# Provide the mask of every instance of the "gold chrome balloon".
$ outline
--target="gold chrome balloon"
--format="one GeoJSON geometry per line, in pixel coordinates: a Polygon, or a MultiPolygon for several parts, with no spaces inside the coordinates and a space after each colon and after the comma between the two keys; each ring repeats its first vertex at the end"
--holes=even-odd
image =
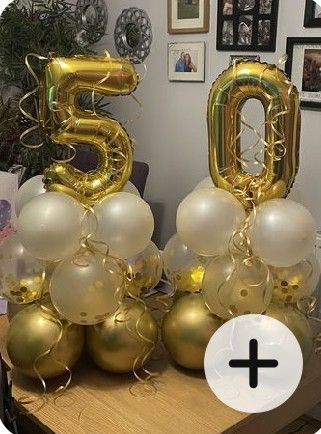
{"type": "Polygon", "coordinates": [[[187,248],[182,242],[177,233],[170,238],[165,247],[163,254],[163,261],[164,271],[168,279],[173,287],[180,291],[189,292],[197,292],[201,290],[203,277],[207,265],[214,257],[198,255],[187,248]]]}
{"type": "Polygon", "coordinates": [[[311,354],[313,347],[313,336],[311,328],[309,323],[305,316],[302,313],[292,306],[285,306],[271,303],[267,310],[266,310],[265,314],[281,322],[289,328],[295,336],[299,343],[301,348],[304,359],[306,361],[311,354]]]}
{"type": "Polygon", "coordinates": [[[315,290],[320,278],[320,266],[314,253],[306,259],[291,267],[269,267],[273,275],[274,287],[272,301],[284,303],[295,303],[301,299],[310,296],[315,290]]]}
{"type": "Polygon", "coordinates": [[[225,189],[238,197],[245,207],[249,208],[252,200],[256,205],[269,199],[286,197],[293,183],[299,164],[300,109],[298,91],[283,72],[274,65],[264,64],[257,62],[237,62],[220,75],[214,83],[210,92],[208,104],[209,163],[211,176],[216,186],[225,189]],[[258,99],[263,105],[265,112],[265,141],[264,166],[260,174],[254,175],[244,170],[242,163],[240,136],[241,128],[241,110],[246,101],[251,98],[258,99]]]}
{"type": "Polygon", "coordinates": [[[160,251],[154,243],[150,242],[146,249],[140,253],[126,260],[128,270],[126,282],[126,291],[128,295],[139,296],[146,294],[150,290],[154,288],[160,281],[162,273],[162,263],[160,251]]]}
{"type": "Polygon", "coordinates": [[[153,347],[157,344],[158,332],[157,324],[150,311],[145,309],[143,305],[135,302],[134,304],[125,304],[120,307],[116,314],[110,316],[102,323],[92,326],[86,327],[87,335],[87,346],[89,353],[97,365],[103,369],[113,372],[122,373],[128,372],[141,367],[143,363],[147,361],[151,355],[153,347]]]}
{"type": "Polygon", "coordinates": [[[14,367],[26,375],[32,377],[38,377],[34,367],[35,367],[43,378],[51,378],[65,373],[65,365],[70,369],[78,359],[82,351],[84,342],[84,331],[82,327],[74,324],[69,325],[65,322],[61,321],[63,328],[61,339],[58,341],[61,329],[56,316],[54,318],[45,311],[39,305],[35,304],[24,309],[15,315],[10,324],[7,340],[7,349],[9,357],[14,367]],[[55,344],[50,354],[39,357],[51,348],[53,344],[55,344]]]}
{"type": "Polygon", "coordinates": [[[128,181],[132,166],[132,144],[126,130],[115,120],[107,117],[103,117],[93,112],[88,112],[80,109],[76,102],[76,98],[79,92],[94,92],[107,96],[128,95],[136,89],[138,82],[138,77],[133,66],[128,60],[105,57],[77,56],[68,57],[51,57],[46,67],[44,77],[41,87],[40,120],[47,133],[55,143],[64,145],[87,144],[98,153],[98,167],[91,173],[85,174],[67,163],[54,163],[45,173],[45,182],[48,190],[64,192],[73,196],[85,204],[93,204],[104,198],[107,194],[121,190],[128,181]]]}
{"type": "Polygon", "coordinates": [[[201,294],[189,294],[177,300],[170,311],[164,317],[162,325],[162,339],[166,348],[175,361],[180,365],[186,368],[193,369],[203,369],[204,365],[204,356],[207,345],[214,332],[223,324],[223,321],[211,313],[207,308],[201,294]]]}
{"type": "Polygon", "coordinates": [[[230,255],[217,257],[212,260],[205,271],[203,282],[203,294],[205,302],[210,311],[221,318],[228,319],[240,315],[254,313],[259,314],[265,311],[271,300],[273,288],[273,281],[272,276],[267,266],[258,257],[248,258],[244,257],[240,254],[236,254],[233,259],[230,255]]]}

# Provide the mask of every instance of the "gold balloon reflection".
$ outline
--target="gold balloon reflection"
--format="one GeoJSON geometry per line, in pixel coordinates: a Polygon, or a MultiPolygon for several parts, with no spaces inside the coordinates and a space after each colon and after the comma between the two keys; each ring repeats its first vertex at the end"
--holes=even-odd
{"type": "Polygon", "coordinates": [[[158,337],[158,331],[157,324],[150,311],[145,309],[143,305],[137,302],[129,304],[123,304],[115,314],[111,315],[102,323],[92,326],[86,327],[87,335],[87,342],[88,352],[98,366],[104,369],[112,372],[123,373],[132,371],[141,367],[143,362],[147,362],[151,355],[152,349],[156,345],[158,337]]]}
{"type": "Polygon", "coordinates": [[[34,368],[35,366],[43,378],[51,378],[62,374],[66,372],[65,365],[71,368],[78,359],[82,351],[84,342],[84,331],[82,327],[74,324],[69,324],[65,321],[61,321],[62,327],[62,335],[60,341],[59,338],[61,328],[56,320],[58,316],[54,315],[54,317],[45,312],[39,305],[35,304],[27,307],[15,315],[10,324],[7,339],[7,349],[9,357],[14,367],[26,375],[32,377],[38,377],[34,368]],[[54,346],[50,354],[42,355],[53,346],[54,346]]]}
{"type": "Polygon", "coordinates": [[[201,294],[190,294],[178,299],[174,304],[172,308],[164,317],[162,325],[162,339],[166,348],[175,361],[180,365],[186,368],[193,369],[203,369],[204,365],[204,356],[207,345],[214,332],[223,324],[223,321],[211,313],[206,306],[203,298],[201,294]]]}

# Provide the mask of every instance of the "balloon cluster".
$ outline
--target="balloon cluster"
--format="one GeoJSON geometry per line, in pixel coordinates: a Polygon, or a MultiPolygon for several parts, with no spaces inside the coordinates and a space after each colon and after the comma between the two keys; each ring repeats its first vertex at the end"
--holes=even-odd
{"type": "Polygon", "coordinates": [[[6,238],[0,245],[0,294],[11,303],[26,306],[11,320],[7,342],[8,353],[13,365],[24,374],[42,379],[68,372],[81,353],[85,340],[90,354],[100,367],[115,372],[127,372],[138,369],[148,360],[155,346],[158,332],[156,322],[141,297],[159,282],[162,272],[160,253],[151,240],[154,228],[154,220],[150,207],[140,196],[135,186],[128,181],[132,165],[132,144],[125,130],[117,121],[93,113],[83,112],[77,108],[74,101],[79,91],[98,91],[106,95],[129,94],[137,87],[138,77],[130,62],[120,59],[75,56],[68,58],[50,58],[47,63],[41,88],[41,109],[39,114],[44,130],[52,140],[62,144],[87,143],[95,149],[99,158],[98,168],[87,175],[69,165],[70,160],[55,162],[45,174],[32,178],[21,186],[16,197],[17,231],[6,238]]]}
{"type": "MultiPolygon", "coordinates": [[[[186,368],[202,369],[206,346],[211,336],[223,322],[238,315],[251,314],[267,314],[285,323],[297,337],[305,357],[310,355],[312,347],[312,333],[306,317],[298,308],[298,303],[313,294],[320,278],[320,267],[315,257],[316,225],[312,215],[303,205],[284,198],[292,185],[298,166],[298,144],[300,121],[298,92],[283,73],[276,66],[250,62],[236,63],[222,74],[213,85],[208,104],[208,117],[211,177],[202,181],[179,205],[176,218],[177,234],[169,240],[164,250],[164,270],[173,287],[186,295],[175,301],[173,307],[165,316],[162,326],[162,335],[165,345],[175,361],[186,368]],[[258,140],[264,145],[263,160],[259,159],[260,150],[255,155],[255,162],[261,165],[261,174],[253,175],[243,169],[247,162],[239,142],[243,125],[250,127],[238,109],[249,97],[258,97],[266,108],[266,137],[258,140]],[[227,119],[234,125],[230,128],[227,119]]],[[[247,149],[252,151],[255,145],[247,149]]]]}

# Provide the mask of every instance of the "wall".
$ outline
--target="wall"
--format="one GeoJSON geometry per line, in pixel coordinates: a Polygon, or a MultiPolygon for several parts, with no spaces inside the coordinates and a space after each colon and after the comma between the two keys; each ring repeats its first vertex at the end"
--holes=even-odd
{"type": "MultiPolygon", "coordinates": [[[[98,49],[107,48],[112,54],[116,54],[113,39],[113,31],[116,20],[122,9],[134,6],[144,8],[148,13],[152,22],[154,39],[151,54],[146,60],[148,75],[141,84],[136,94],[143,104],[143,113],[140,119],[135,121],[128,126],[128,130],[136,139],[135,159],[147,161],[151,167],[145,197],[153,206],[157,228],[156,237],[161,247],[175,231],[176,210],[179,203],[193,188],[197,182],[208,175],[207,149],[206,110],[208,93],[213,81],[228,66],[230,54],[239,54],[216,51],[216,16],[217,0],[211,0],[211,9],[210,30],[208,34],[185,35],[168,35],[167,30],[167,13],[166,0],[107,0],[109,12],[108,34],[99,44],[98,49]],[[167,76],[167,43],[174,41],[206,41],[206,83],[177,83],[169,82],[167,76]]],[[[321,178],[321,149],[320,130],[321,112],[302,110],[301,160],[300,171],[291,195],[295,200],[299,200],[311,210],[318,223],[318,229],[321,230],[321,191],[319,179],[321,178]]],[[[261,60],[275,63],[285,52],[287,36],[321,36],[321,29],[303,29],[303,21],[305,0],[280,0],[277,45],[276,53],[261,53],[261,60]]],[[[111,109],[118,119],[132,118],[139,111],[138,107],[130,97],[116,99],[113,103],[111,109]]],[[[251,119],[255,119],[256,109],[253,105],[247,109],[251,119]]]]}

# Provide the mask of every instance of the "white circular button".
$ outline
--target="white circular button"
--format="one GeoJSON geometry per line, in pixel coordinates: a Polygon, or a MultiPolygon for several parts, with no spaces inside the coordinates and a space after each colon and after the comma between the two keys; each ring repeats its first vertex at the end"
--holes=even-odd
{"type": "Polygon", "coordinates": [[[214,394],[226,405],[238,411],[253,413],[265,412],[274,409],[289,399],[296,389],[301,379],[303,367],[303,358],[299,343],[291,331],[282,323],[268,316],[251,314],[234,318],[222,325],[213,335],[206,349],[204,364],[206,379],[214,394]]]}

